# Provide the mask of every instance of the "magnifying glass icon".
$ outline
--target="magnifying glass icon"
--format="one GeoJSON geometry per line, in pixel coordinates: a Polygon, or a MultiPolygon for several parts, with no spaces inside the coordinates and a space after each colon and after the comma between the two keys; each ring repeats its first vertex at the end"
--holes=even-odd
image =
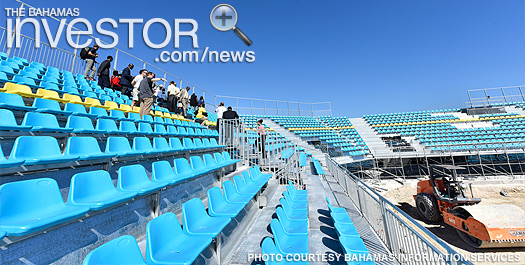
{"type": "Polygon", "coordinates": [[[235,9],[231,5],[225,4],[220,4],[213,8],[210,15],[210,19],[212,26],[216,29],[220,31],[228,31],[232,29],[238,37],[240,37],[249,47],[252,43],[249,37],[246,36],[236,25],[238,17],[235,9]]]}

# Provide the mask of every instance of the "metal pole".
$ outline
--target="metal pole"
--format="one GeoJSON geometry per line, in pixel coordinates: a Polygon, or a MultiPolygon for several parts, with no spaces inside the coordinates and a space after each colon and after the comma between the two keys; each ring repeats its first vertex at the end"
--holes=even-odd
{"type": "Polygon", "coordinates": [[[520,90],[520,94],[521,96],[523,101],[525,101],[525,98],[522,92],[521,86],[518,86],[519,92],[520,90]]]}
{"type": "MultiPolygon", "coordinates": [[[[16,21],[15,24],[13,28],[14,29],[13,32],[11,40],[8,46],[8,50],[6,52],[7,56],[10,57],[11,49],[12,51],[13,42],[15,38],[16,33],[16,21]]],[[[24,4],[22,2],[19,9],[19,10],[22,9],[24,4]]],[[[20,18],[20,12],[18,12],[17,17],[17,19],[20,18]]],[[[36,42],[35,43],[36,45],[36,42]]]]}
{"type": "Polygon", "coordinates": [[[117,63],[118,57],[118,53],[119,51],[120,50],[116,49],[114,61],[114,69],[118,71],[117,63]]]}
{"type": "Polygon", "coordinates": [[[250,97],[250,114],[253,115],[253,101],[250,97]]]}
{"type": "Polygon", "coordinates": [[[505,101],[506,102],[507,102],[506,95],[505,96],[504,89],[502,88],[500,88],[505,101]]]}

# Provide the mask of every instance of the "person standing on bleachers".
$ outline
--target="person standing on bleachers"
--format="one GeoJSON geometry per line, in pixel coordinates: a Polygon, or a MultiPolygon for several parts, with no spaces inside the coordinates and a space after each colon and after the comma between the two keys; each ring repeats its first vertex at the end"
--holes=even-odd
{"type": "Polygon", "coordinates": [[[122,74],[120,83],[121,87],[121,94],[123,95],[127,95],[129,94],[128,89],[131,85],[132,79],[133,81],[133,76],[131,75],[131,71],[134,67],[134,65],[133,64],[129,64],[127,67],[122,70],[122,74]]]}
{"type": "Polygon", "coordinates": [[[113,61],[113,57],[111,56],[107,56],[107,59],[102,62],[99,67],[97,71],[98,81],[98,85],[102,88],[107,88],[111,87],[109,72],[109,70],[111,66],[111,62],[113,61]]]}
{"type": "Polygon", "coordinates": [[[89,50],[86,59],[85,58],[86,63],[86,67],[84,73],[85,78],[89,80],[94,80],[94,77],[97,70],[96,69],[95,65],[96,61],[95,60],[98,56],[97,52],[99,47],[96,43],[94,47],[89,50]]]}
{"type": "Polygon", "coordinates": [[[135,76],[131,83],[132,87],[133,85],[132,94],[132,100],[131,109],[133,109],[135,105],[139,102],[139,95],[138,97],[139,92],[139,88],[140,84],[144,77],[146,77],[147,73],[148,73],[146,69],[143,69],[139,71],[139,75],[135,76]]]}
{"type": "Polygon", "coordinates": [[[193,94],[190,97],[190,106],[194,108],[195,110],[198,105],[198,102],[197,97],[195,93],[191,93],[193,94]]]}
{"type": "Polygon", "coordinates": [[[159,80],[167,81],[163,78],[155,78],[155,74],[153,72],[149,72],[146,77],[141,80],[139,87],[139,98],[141,105],[139,114],[141,118],[145,115],[149,115],[151,110],[154,99],[154,95],[155,91],[154,92],[153,86],[154,82],[161,81],[159,80]]]}
{"type": "Polygon", "coordinates": [[[223,132],[225,143],[226,145],[230,145],[232,142],[233,137],[235,128],[239,125],[239,120],[238,122],[239,117],[236,111],[233,111],[231,106],[229,106],[226,111],[222,114],[222,118],[224,121],[223,132]],[[225,121],[227,120],[234,120],[232,121],[225,121]]]}
{"type": "Polygon", "coordinates": [[[224,102],[221,102],[218,107],[217,107],[215,111],[217,115],[217,123],[216,121],[217,126],[216,127],[218,132],[219,130],[220,122],[223,116],[223,114],[226,110],[226,108],[224,106],[224,102]]]}
{"type": "Polygon", "coordinates": [[[182,89],[180,92],[180,99],[183,106],[183,116],[186,117],[187,113],[188,106],[189,100],[189,92],[190,88],[189,86],[185,88],[187,89],[182,89]]]}
{"type": "Polygon", "coordinates": [[[111,79],[110,78],[111,88],[114,90],[118,90],[120,91],[121,86],[120,84],[121,80],[121,76],[116,69],[115,71],[114,69],[111,79]]]}
{"type": "Polygon", "coordinates": [[[259,136],[259,138],[257,142],[258,144],[258,148],[262,155],[263,160],[265,158],[266,158],[265,144],[266,140],[266,132],[264,124],[263,126],[263,121],[261,118],[257,123],[258,127],[257,131],[259,136]]]}
{"type": "Polygon", "coordinates": [[[167,107],[170,112],[176,112],[177,110],[177,103],[180,90],[176,85],[177,84],[173,81],[170,81],[170,85],[168,87],[167,107]]]}

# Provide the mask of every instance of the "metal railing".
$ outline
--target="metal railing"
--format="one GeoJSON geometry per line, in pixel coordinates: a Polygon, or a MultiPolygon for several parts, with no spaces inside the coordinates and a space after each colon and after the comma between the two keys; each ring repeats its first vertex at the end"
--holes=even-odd
{"type": "Polygon", "coordinates": [[[467,91],[469,101],[465,103],[467,108],[484,107],[495,105],[499,105],[507,103],[525,101],[525,96],[523,93],[522,89],[525,86],[507,86],[509,87],[490,88],[476,89],[472,89],[467,91]]]}
{"type": "Polygon", "coordinates": [[[326,156],[327,168],[341,186],[369,224],[385,245],[401,264],[463,264],[474,265],[452,248],[421,225],[415,220],[379,194],[359,179],[328,156],[326,156]]]}
{"type": "Polygon", "coordinates": [[[283,155],[288,149],[297,150],[297,145],[274,132],[266,131],[267,135],[264,139],[254,131],[245,129],[245,123],[243,119],[219,119],[217,123],[219,132],[219,144],[227,146],[225,148],[232,154],[232,158],[241,160],[242,165],[247,166],[259,165],[262,170],[272,172],[276,178],[282,184],[287,184],[289,180],[302,185],[302,181],[300,178],[300,171],[299,156],[297,152],[293,152],[289,157],[283,157],[283,155]]]}
{"type": "MultiPolygon", "coordinates": [[[[111,70],[121,71],[131,63],[140,69],[147,69],[155,73],[157,77],[162,77],[170,81],[174,81],[179,88],[190,87],[192,93],[205,98],[207,111],[213,111],[222,101],[227,106],[235,107],[242,114],[264,115],[313,116],[332,115],[330,102],[323,102],[313,103],[240,97],[223,95],[218,95],[202,88],[193,83],[183,79],[140,58],[116,47],[109,49],[99,49],[99,53],[103,51],[106,55],[112,55],[114,59],[111,70]]],[[[75,74],[84,74],[85,65],[85,61],[79,57],[80,49],[74,49],[70,47],[64,49],[52,47],[50,44],[40,41],[41,48],[35,48],[34,45],[37,40],[26,35],[20,34],[20,47],[15,47],[14,43],[8,43],[7,36],[8,32],[6,28],[0,26],[0,51],[7,53],[9,57],[16,56],[26,59],[30,61],[34,61],[63,70],[67,70],[75,74]]],[[[23,7],[34,7],[23,1],[17,0],[23,7]]],[[[52,16],[46,15],[58,23],[60,19],[52,16]]],[[[76,44],[79,45],[79,38],[76,38],[76,44]]],[[[100,56],[101,60],[105,60],[105,56],[100,56]]],[[[92,34],[87,37],[96,38],[92,34]]],[[[72,30],[79,30],[73,26],[72,30]]],[[[168,85],[165,81],[164,88],[168,85]]],[[[108,44],[102,40],[101,43],[108,44]]],[[[70,24],[65,23],[66,27],[70,24]]]]}

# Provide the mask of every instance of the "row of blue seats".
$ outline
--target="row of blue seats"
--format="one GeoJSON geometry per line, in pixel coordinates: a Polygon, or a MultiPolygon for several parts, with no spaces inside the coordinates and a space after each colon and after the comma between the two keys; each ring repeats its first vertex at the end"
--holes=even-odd
{"type": "Polygon", "coordinates": [[[214,130],[187,128],[181,126],[157,124],[153,124],[146,122],[137,122],[138,126],[132,121],[120,121],[117,127],[117,121],[112,119],[100,118],[96,119],[96,126],[93,126],[93,122],[90,117],[77,116],[73,115],[68,117],[65,127],[60,126],[55,115],[51,114],[35,112],[27,112],[20,126],[18,124],[13,113],[9,110],[0,109],[0,114],[3,118],[0,122],[0,130],[9,131],[51,132],[62,133],[77,133],[131,135],[177,136],[196,137],[217,137],[218,132],[214,130]]]}
{"type": "MultiPolygon", "coordinates": [[[[157,137],[153,139],[153,145],[148,137],[134,137],[132,147],[126,137],[108,137],[106,143],[105,152],[101,151],[97,139],[93,137],[68,137],[67,144],[63,154],[56,138],[49,136],[20,136],[16,139],[8,159],[5,158],[1,146],[0,149],[0,168],[14,167],[22,165],[26,166],[68,162],[80,160],[109,159],[109,158],[135,156],[155,154],[162,156],[175,152],[210,149],[220,148],[224,147],[217,144],[215,140],[183,138],[182,143],[179,138],[169,138],[169,141],[162,137],[157,137]]],[[[226,151],[227,155],[229,159],[229,155],[226,151]]]]}
{"type": "Polygon", "coordinates": [[[184,158],[175,158],[173,168],[168,161],[157,161],[152,164],[152,177],[150,181],[145,169],[142,165],[132,165],[119,168],[118,175],[117,188],[115,188],[108,172],[101,170],[78,173],[72,177],[67,204],[63,202],[57,182],[53,179],[43,178],[6,183],[0,186],[0,207],[2,211],[2,222],[0,222],[0,231],[6,232],[8,236],[23,236],[82,216],[90,210],[100,210],[130,199],[138,195],[145,195],[162,189],[169,185],[173,185],[236,163],[235,160],[228,159],[219,153],[215,153],[214,157],[210,154],[203,155],[204,160],[197,156],[192,156],[189,161],[184,158]]]}
{"type": "Polygon", "coordinates": [[[224,181],[223,186],[224,194],[218,186],[207,190],[208,200],[208,209],[206,210],[201,200],[197,198],[192,199],[184,203],[182,207],[182,227],[174,213],[166,213],[150,221],[146,228],[146,259],[144,260],[135,238],[129,235],[122,236],[107,243],[90,252],[84,260],[83,265],[104,264],[192,264],[198,257],[222,231],[244,208],[248,203],[269,179],[272,175],[264,174],[258,168],[250,168],[250,173],[243,174],[244,180],[239,175],[234,179],[235,184],[230,181],[224,181]],[[248,192],[241,187],[249,187],[257,192],[248,192]],[[247,186],[247,183],[253,183],[253,186],[247,186]]]}
{"type": "Polygon", "coordinates": [[[300,166],[302,167],[306,167],[307,163],[307,157],[306,153],[302,152],[301,152],[299,156],[300,166]]]}
{"type": "Polygon", "coordinates": [[[63,111],[58,102],[54,100],[39,98],[35,99],[31,107],[25,105],[23,98],[19,95],[0,92],[0,108],[5,109],[25,111],[32,111],[70,116],[68,115],[83,116],[93,118],[103,118],[124,121],[145,122],[153,124],[173,125],[194,128],[204,128],[200,125],[193,122],[181,121],[168,118],[164,118],[156,116],[145,115],[141,118],[138,113],[130,112],[126,115],[122,110],[113,109],[107,110],[102,107],[89,107],[89,114],[86,110],[86,107],[78,104],[66,103],[63,111]]]}
{"type": "Polygon", "coordinates": [[[347,263],[350,265],[358,264],[363,265],[374,265],[375,263],[372,258],[361,237],[347,212],[345,208],[340,207],[336,207],[331,204],[328,198],[326,198],[327,203],[329,208],[330,215],[334,224],[335,229],[339,239],[339,242],[345,254],[352,256],[347,263]],[[359,262],[355,261],[359,260],[359,262]]]}
{"type": "MultiPolygon", "coordinates": [[[[280,201],[281,206],[276,208],[276,212],[277,218],[272,219],[270,226],[273,237],[267,237],[262,240],[261,248],[263,255],[268,255],[275,258],[277,254],[285,258],[290,254],[294,255],[298,254],[307,259],[308,255],[308,215],[307,190],[297,190],[294,186],[292,182],[289,182],[280,201]]],[[[264,263],[268,265],[279,264],[310,264],[307,260],[298,262],[290,260],[279,261],[270,259],[264,263]]]]}
{"type": "Polygon", "coordinates": [[[312,157],[312,159],[315,171],[316,171],[317,175],[325,175],[325,174],[324,170],[323,170],[321,165],[318,160],[312,157]]]}
{"type": "Polygon", "coordinates": [[[288,148],[283,151],[282,151],[281,155],[282,159],[286,159],[285,160],[290,158],[295,152],[295,148],[288,148]]]}

